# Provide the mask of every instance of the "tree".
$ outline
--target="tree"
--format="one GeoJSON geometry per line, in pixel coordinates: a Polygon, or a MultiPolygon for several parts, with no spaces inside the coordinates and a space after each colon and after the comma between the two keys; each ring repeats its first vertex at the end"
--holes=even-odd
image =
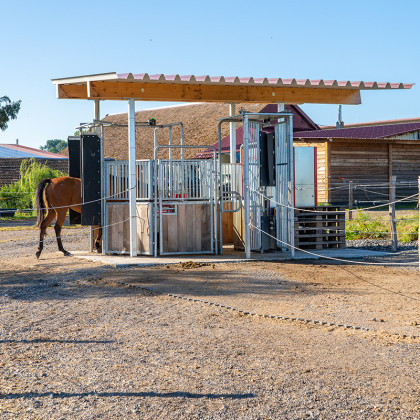
{"type": "Polygon", "coordinates": [[[67,147],[67,142],[63,140],[59,139],[52,139],[47,141],[45,146],[40,146],[40,150],[47,151],[53,153],[58,153],[60,152],[67,147]]]}
{"type": "Polygon", "coordinates": [[[20,109],[21,101],[12,102],[7,96],[2,96],[4,97],[0,97],[0,130],[5,131],[8,127],[8,121],[12,119],[16,119],[18,113],[20,109]]]}

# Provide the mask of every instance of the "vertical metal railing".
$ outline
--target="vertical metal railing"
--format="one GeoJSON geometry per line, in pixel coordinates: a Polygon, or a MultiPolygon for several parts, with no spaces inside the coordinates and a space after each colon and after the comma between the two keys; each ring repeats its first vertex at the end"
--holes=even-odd
{"type": "MultiPolygon", "coordinates": [[[[128,161],[107,161],[105,164],[105,184],[104,193],[107,200],[120,201],[127,201],[129,197],[128,184],[128,161]]],[[[152,200],[152,190],[150,185],[153,162],[153,160],[136,160],[136,176],[137,180],[136,187],[136,200],[152,200]]]]}

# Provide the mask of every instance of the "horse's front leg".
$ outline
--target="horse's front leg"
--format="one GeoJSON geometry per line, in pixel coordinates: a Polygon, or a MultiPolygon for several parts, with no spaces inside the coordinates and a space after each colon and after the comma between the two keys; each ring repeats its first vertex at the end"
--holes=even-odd
{"type": "Polygon", "coordinates": [[[59,251],[63,252],[64,256],[69,256],[70,254],[69,252],[65,250],[62,244],[61,235],[62,227],[64,223],[67,211],[67,209],[59,209],[55,211],[57,212],[56,222],[54,228],[56,234],[56,238],[59,251]]]}

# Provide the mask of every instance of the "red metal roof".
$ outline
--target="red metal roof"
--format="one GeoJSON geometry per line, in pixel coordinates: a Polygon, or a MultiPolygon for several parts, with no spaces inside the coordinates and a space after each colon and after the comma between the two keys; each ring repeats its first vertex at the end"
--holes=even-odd
{"type": "MultiPolygon", "coordinates": [[[[409,123],[413,123],[420,122],[420,117],[414,117],[412,118],[395,119],[389,120],[385,120],[373,121],[354,123],[346,123],[345,126],[346,128],[357,127],[368,126],[387,125],[396,124],[409,123]]],[[[337,125],[333,124],[335,125],[325,125],[321,126],[321,129],[335,129],[337,125]]]]}
{"type": "Polygon", "coordinates": [[[130,80],[142,82],[170,83],[207,84],[240,85],[247,85],[287,87],[297,87],[342,88],[351,88],[360,90],[373,89],[410,89],[414,84],[395,83],[385,82],[386,83],[376,82],[350,81],[327,80],[319,79],[298,79],[292,78],[288,79],[278,78],[270,78],[264,77],[260,78],[232,76],[234,77],[220,76],[213,76],[205,75],[201,76],[189,75],[172,75],[156,74],[150,75],[147,73],[134,74],[130,73],[115,74],[115,80],[130,80]]]}
{"type": "Polygon", "coordinates": [[[398,124],[382,125],[344,128],[340,129],[334,129],[311,131],[307,131],[295,133],[294,137],[303,139],[310,138],[332,138],[377,139],[392,137],[401,135],[415,131],[420,130],[420,123],[406,123],[404,124],[398,124]]]}

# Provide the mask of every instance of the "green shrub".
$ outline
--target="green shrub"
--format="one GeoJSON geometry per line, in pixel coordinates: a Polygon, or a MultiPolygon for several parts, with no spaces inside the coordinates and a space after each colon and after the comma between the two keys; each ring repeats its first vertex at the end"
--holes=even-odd
{"type": "Polygon", "coordinates": [[[27,209],[35,207],[35,191],[38,184],[43,178],[54,178],[66,175],[66,174],[60,171],[52,169],[46,165],[36,162],[34,158],[22,160],[19,180],[13,183],[0,188],[0,208],[8,208],[27,209]]]}

